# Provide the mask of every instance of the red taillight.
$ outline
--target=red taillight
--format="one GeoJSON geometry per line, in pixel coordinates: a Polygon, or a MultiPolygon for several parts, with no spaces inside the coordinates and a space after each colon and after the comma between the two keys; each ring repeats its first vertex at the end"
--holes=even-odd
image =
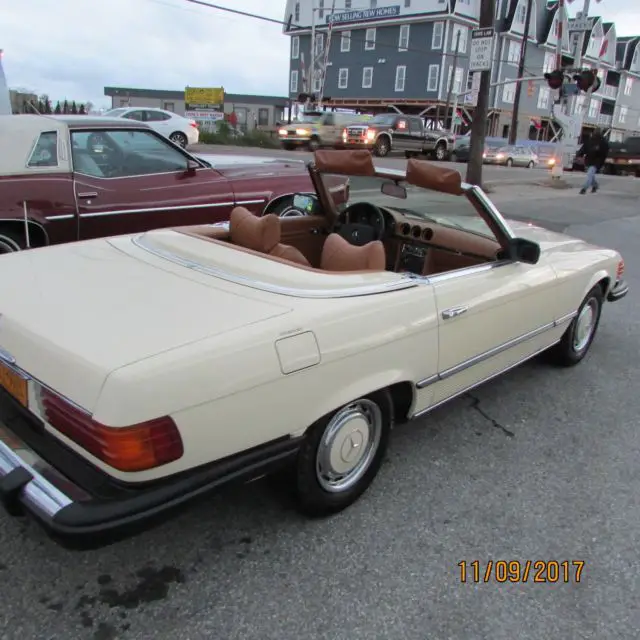
{"type": "Polygon", "coordinates": [[[42,387],[40,393],[40,400],[45,419],[51,426],[96,457],[119,471],[133,472],[155,468],[178,459],[184,454],[183,444],[178,430],[173,420],[167,416],[126,427],[116,428],[101,424],[60,396],[42,387]]]}
{"type": "Polygon", "coordinates": [[[624,273],[624,260],[621,259],[618,263],[616,273],[616,277],[619,281],[624,273]]]}
{"type": "Polygon", "coordinates": [[[197,129],[198,127],[198,123],[195,121],[190,121],[190,126],[191,126],[197,129]]]}

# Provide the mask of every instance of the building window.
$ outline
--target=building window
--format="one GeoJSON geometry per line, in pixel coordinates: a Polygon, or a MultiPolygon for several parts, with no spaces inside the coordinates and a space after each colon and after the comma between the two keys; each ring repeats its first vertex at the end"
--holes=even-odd
{"type": "Polygon", "coordinates": [[[362,88],[372,88],[373,74],[373,67],[364,67],[363,69],[362,84],[362,88]]]}
{"type": "Polygon", "coordinates": [[[632,94],[633,83],[633,79],[629,77],[627,77],[625,81],[624,92],[624,94],[628,96],[632,94]]]}
{"type": "Polygon", "coordinates": [[[338,89],[346,89],[348,86],[348,72],[349,72],[348,68],[339,68],[338,83],[338,89]]]}
{"type": "Polygon", "coordinates": [[[453,88],[454,94],[458,94],[462,92],[463,77],[464,73],[464,69],[458,66],[455,71],[454,80],[454,84],[453,88]]]}
{"type": "Polygon", "coordinates": [[[345,9],[351,9],[352,5],[352,4],[351,0],[345,0],[345,5],[344,3],[345,9]]]}
{"type": "Polygon", "coordinates": [[[556,58],[555,54],[550,52],[546,52],[544,58],[543,73],[548,73],[552,72],[555,68],[555,62],[556,58]]]}
{"type": "Polygon", "coordinates": [[[619,122],[621,123],[625,123],[628,112],[628,108],[623,106],[620,107],[619,116],[619,122]]]}
{"type": "Polygon", "coordinates": [[[549,105],[550,91],[549,87],[540,87],[539,93],[538,97],[537,108],[541,110],[546,110],[549,105]]]}
{"type": "Polygon", "coordinates": [[[406,66],[399,66],[396,68],[395,85],[395,92],[403,92],[405,88],[406,70],[406,66]]]}
{"type": "Polygon", "coordinates": [[[468,32],[468,28],[460,25],[455,25],[452,31],[451,51],[454,52],[456,51],[456,45],[458,45],[458,53],[466,53],[467,45],[468,32]],[[459,33],[459,39],[457,38],[459,33]]]}
{"type": "Polygon", "coordinates": [[[521,2],[518,6],[516,15],[518,15],[516,19],[519,24],[524,25],[526,20],[526,6],[525,4],[521,2]]]}
{"type": "Polygon", "coordinates": [[[376,43],[376,28],[367,28],[365,35],[365,50],[374,50],[376,43]]]}
{"type": "Polygon", "coordinates": [[[318,8],[319,10],[319,17],[321,20],[324,16],[324,0],[319,0],[318,8]]]}
{"type": "Polygon", "coordinates": [[[409,8],[411,5],[411,0],[404,0],[404,6],[405,8],[409,8]]]}
{"type": "Polygon", "coordinates": [[[410,25],[406,24],[400,26],[400,30],[398,48],[399,51],[407,51],[409,43],[409,39],[410,25]]]}
{"type": "Polygon", "coordinates": [[[432,49],[441,49],[443,42],[444,22],[434,22],[433,24],[432,41],[431,45],[432,49]]]}
{"type": "Polygon", "coordinates": [[[167,111],[175,112],[175,103],[173,102],[164,102],[163,105],[163,109],[167,111]]]}
{"type": "Polygon", "coordinates": [[[314,93],[319,93],[321,90],[322,86],[322,82],[323,76],[321,70],[317,69],[315,71],[315,75],[313,83],[313,89],[312,89],[314,93]]]}
{"type": "Polygon", "coordinates": [[[317,33],[316,36],[315,48],[315,52],[316,56],[320,56],[322,53],[324,49],[324,34],[322,33],[317,33]]]}
{"type": "Polygon", "coordinates": [[[518,64],[520,57],[520,44],[516,41],[510,41],[509,45],[508,54],[508,63],[513,64],[518,64]]]}
{"type": "Polygon", "coordinates": [[[259,108],[258,113],[258,126],[269,126],[269,108],[259,108]]]}
{"type": "Polygon", "coordinates": [[[588,116],[591,118],[596,118],[598,114],[600,107],[600,101],[592,99],[589,106],[588,116]]]}
{"type": "Polygon", "coordinates": [[[377,8],[377,0],[370,0],[370,8],[374,9],[377,8]]]}
{"type": "Polygon", "coordinates": [[[436,64],[432,64],[434,65],[429,65],[427,87],[427,91],[434,92],[438,90],[439,71],[440,67],[436,64]]]}
{"type": "Polygon", "coordinates": [[[297,93],[298,89],[298,71],[294,69],[291,73],[290,84],[290,93],[297,93]]]}
{"type": "Polygon", "coordinates": [[[297,1],[294,7],[294,20],[295,24],[300,22],[300,3],[298,2],[297,1]]]}
{"type": "Polygon", "coordinates": [[[351,31],[345,31],[341,33],[341,37],[340,52],[350,52],[351,36],[351,31]]]}
{"type": "Polygon", "coordinates": [[[508,83],[504,85],[503,92],[503,102],[508,103],[513,103],[515,98],[516,83],[508,83]]]}
{"type": "Polygon", "coordinates": [[[292,39],[292,59],[298,59],[299,57],[300,43],[299,36],[294,36],[292,39]]]}

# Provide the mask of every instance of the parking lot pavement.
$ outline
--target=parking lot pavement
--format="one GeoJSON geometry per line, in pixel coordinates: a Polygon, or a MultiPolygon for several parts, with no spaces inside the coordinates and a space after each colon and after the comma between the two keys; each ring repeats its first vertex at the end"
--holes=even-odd
{"type": "Polygon", "coordinates": [[[68,552],[56,546],[35,526],[0,516],[0,637],[12,640],[74,639],[297,640],[372,640],[537,640],[541,638],[632,640],[640,627],[640,507],[637,363],[640,357],[640,263],[636,257],[640,241],[640,213],[635,199],[610,193],[559,198],[551,189],[546,200],[505,197],[501,205],[511,216],[547,224],[624,253],[631,292],[622,302],[606,306],[591,354],[576,368],[558,370],[540,361],[527,364],[432,413],[426,419],[397,429],[386,464],[368,493],[350,509],[331,519],[310,521],[298,516],[271,482],[261,481],[210,497],[153,531],[96,552],[68,552]],[[531,573],[527,583],[474,582],[470,567],[466,584],[461,582],[459,562],[478,560],[482,575],[489,560],[568,561],[568,582],[534,583],[531,573]],[[578,583],[573,562],[585,563],[578,583]]]}

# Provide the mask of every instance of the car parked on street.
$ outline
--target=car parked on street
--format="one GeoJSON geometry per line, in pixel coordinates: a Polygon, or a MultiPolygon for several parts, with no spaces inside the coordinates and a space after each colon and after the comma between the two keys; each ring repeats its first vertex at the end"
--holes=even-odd
{"type": "Polygon", "coordinates": [[[183,117],[170,111],[157,108],[141,107],[121,107],[107,111],[103,116],[123,118],[143,122],[162,135],[184,148],[188,146],[197,144],[199,140],[199,131],[198,124],[195,120],[183,117]]]}
{"type": "Polygon", "coordinates": [[[483,154],[483,162],[486,164],[499,165],[509,167],[513,166],[518,167],[534,168],[540,163],[537,154],[529,147],[522,145],[505,145],[505,146],[494,148],[488,148],[483,154]]]}
{"type": "MultiPolygon", "coordinates": [[[[125,118],[97,118],[86,116],[11,115],[0,117],[0,254],[34,247],[183,224],[213,223],[227,219],[235,206],[245,206],[254,214],[287,212],[294,194],[313,192],[314,188],[303,162],[261,156],[193,155],[175,145],[142,122],[125,118]]],[[[337,185],[334,195],[338,200],[347,184],[337,185]]]]}
{"type": "Polygon", "coordinates": [[[606,304],[625,297],[624,262],[617,251],[504,217],[481,188],[464,183],[455,169],[411,158],[404,171],[375,167],[369,151],[317,151],[308,168],[316,192],[294,197],[289,217],[256,216],[242,206],[234,207],[228,222],[148,231],[7,255],[0,273],[0,398],[0,500],[12,515],[27,511],[59,541],[70,546],[99,546],[166,517],[171,510],[227,483],[252,480],[285,468],[299,510],[307,515],[324,516],[346,509],[366,491],[380,470],[395,425],[417,417],[542,353],[559,366],[578,365],[589,352],[606,304]],[[332,196],[334,185],[352,177],[361,180],[363,190],[338,206],[332,196]]]}

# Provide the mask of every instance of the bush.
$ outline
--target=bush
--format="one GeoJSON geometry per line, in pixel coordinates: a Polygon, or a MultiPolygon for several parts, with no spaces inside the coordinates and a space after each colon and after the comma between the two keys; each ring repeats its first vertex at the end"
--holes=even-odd
{"type": "Polygon", "coordinates": [[[251,130],[242,135],[238,136],[234,135],[227,123],[224,122],[219,125],[217,132],[203,131],[200,132],[199,142],[203,144],[211,144],[243,146],[252,147],[279,148],[279,142],[277,138],[268,132],[257,130],[251,130]]]}

